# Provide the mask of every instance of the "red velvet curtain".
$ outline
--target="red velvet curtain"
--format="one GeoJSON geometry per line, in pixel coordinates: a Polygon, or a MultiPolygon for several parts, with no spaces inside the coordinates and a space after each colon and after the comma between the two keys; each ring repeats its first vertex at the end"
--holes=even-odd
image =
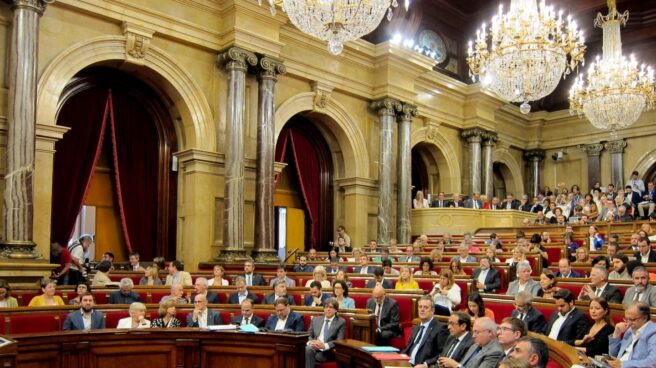
{"type": "Polygon", "coordinates": [[[64,105],[57,118],[57,125],[64,126],[71,128],[55,146],[56,153],[54,163],[51,230],[51,240],[65,245],[73,234],[76,219],[80,211],[90,183],[103,143],[103,134],[108,111],[108,93],[106,89],[90,89],[72,96],[64,105]],[[81,110],[80,106],[86,107],[81,110]]]}

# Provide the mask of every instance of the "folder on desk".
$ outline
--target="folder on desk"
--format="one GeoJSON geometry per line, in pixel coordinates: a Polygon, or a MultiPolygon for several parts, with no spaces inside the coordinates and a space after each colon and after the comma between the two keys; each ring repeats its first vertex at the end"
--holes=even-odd
{"type": "Polygon", "coordinates": [[[399,349],[391,346],[366,346],[361,348],[366,351],[371,353],[378,352],[394,353],[399,352],[399,349]]]}
{"type": "Polygon", "coordinates": [[[408,361],[410,360],[410,356],[406,355],[407,354],[395,353],[373,353],[371,354],[376,360],[383,361],[408,361]]]}

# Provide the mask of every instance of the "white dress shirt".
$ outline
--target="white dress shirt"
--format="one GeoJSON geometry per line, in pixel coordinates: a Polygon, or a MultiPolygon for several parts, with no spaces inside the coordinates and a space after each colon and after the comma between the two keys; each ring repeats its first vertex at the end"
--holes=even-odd
{"type": "Polygon", "coordinates": [[[561,328],[566,319],[573,309],[566,314],[562,316],[559,312],[559,316],[554,323],[549,334],[549,337],[555,340],[557,340],[558,335],[561,328]]]}

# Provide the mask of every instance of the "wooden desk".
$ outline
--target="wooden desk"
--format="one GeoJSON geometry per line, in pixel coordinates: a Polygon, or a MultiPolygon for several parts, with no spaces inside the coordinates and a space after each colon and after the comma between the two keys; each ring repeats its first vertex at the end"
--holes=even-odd
{"type": "Polygon", "coordinates": [[[115,330],[114,329],[86,332],[61,332],[50,334],[15,335],[14,339],[18,342],[18,351],[16,367],[78,368],[152,367],[163,368],[223,368],[228,367],[279,368],[302,368],[304,364],[304,348],[308,338],[307,334],[294,335],[271,333],[259,333],[253,334],[230,331],[212,332],[195,328],[181,328],[179,329],[115,330]]]}
{"type": "Polygon", "coordinates": [[[532,221],[536,218],[536,214],[514,210],[478,210],[466,208],[428,208],[426,209],[413,209],[411,221],[412,225],[412,235],[417,236],[423,234],[441,234],[448,232],[461,233],[467,231],[473,232],[480,228],[499,227],[512,228],[522,226],[522,222],[526,217],[532,221]]]}
{"type": "Polygon", "coordinates": [[[349,339],[339,341],[335,341],[335,355],[337,363],[340,367],[355,368],[379,368],[392,366],[399,367],[411,367],[412,365],[406,361],[385,361],[384,363],[376,359],[369,353],[361,349],[363,346],[374,346],[371,344],[360,341],[349,339]]]}

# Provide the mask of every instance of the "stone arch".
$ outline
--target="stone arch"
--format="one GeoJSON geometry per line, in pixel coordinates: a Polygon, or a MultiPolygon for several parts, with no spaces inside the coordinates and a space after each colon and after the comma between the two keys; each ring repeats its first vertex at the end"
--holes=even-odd
{"type": "Polygon", "coordinates": [[[641,156],[638,160],[636,164],[629,172],[636,171],[644,178],[648,171],[653,168],[656,163],[656,148],[647,152],[641,156]]]}
{"type": "Polygon", "coordinates": [[[454,149],[450,142],[440,134],[433,131],[427,127],[423,127],[412,132],[411,141],[411,146],[414,147],[421,143],[427,143],[436,148],[431,154],[436,163],[440,172],[440,182],[439,184],[440,190],[448,193],[461,192],[461,171],[459,162],[454,149]]]}
{"type": "Polygon", "coordinates": [[[363,135],[344,107],[333,99],[328,100],[324,108],[315,110],[314,102],[315,94],[311,92],[297,94],[285,101],[277,108],[275,116],[275,135],[276,142],[283,127],[294,115],[305,112],[314,111],[313,118],[321,121],[323,126],[318,126],[322,130],[327,129],[334,137],[336,142],[339,142],[339,147],[330,147],[334,152],[337,148],[341,153],[342,157],[335,160],[336,167],[335,173],[342,177],[369,177],[369,155],[367,151],[368,146],[363,135]]]}
{"type": "Polygon", "coordinates": [[[524,193],[524,184],[522,178],[522,172],[520,166],[512,155],[505,148],[496,148],[493,152],[493,163],[500,163],[506,166],[508,170],[504,174],[504,179],[506,183],[506,188],[507,192],[512,192],[517,199],[524,193]]]}
{"type": "MultiPolygon", "coordinates": [[[[176,63],[175,59],[157,47],[150,45],[140,64],[123,63],[123,66],[131,68],[137,74],[150,82],[174,104],[180,115],[181,124],[175,124],[180,150],[193,148],[209,151],[216,151],[216,136],[212,111],[200,87],[187,72],[176,63]]],[[[37,97],[37,123],[55,126],[61,93],[76,73],[89,66],[115,61],[126,61],[126,36],[102,36],[80,42],[61,52],[49,65],[43,73],[38,84],[37,97]]]]}

